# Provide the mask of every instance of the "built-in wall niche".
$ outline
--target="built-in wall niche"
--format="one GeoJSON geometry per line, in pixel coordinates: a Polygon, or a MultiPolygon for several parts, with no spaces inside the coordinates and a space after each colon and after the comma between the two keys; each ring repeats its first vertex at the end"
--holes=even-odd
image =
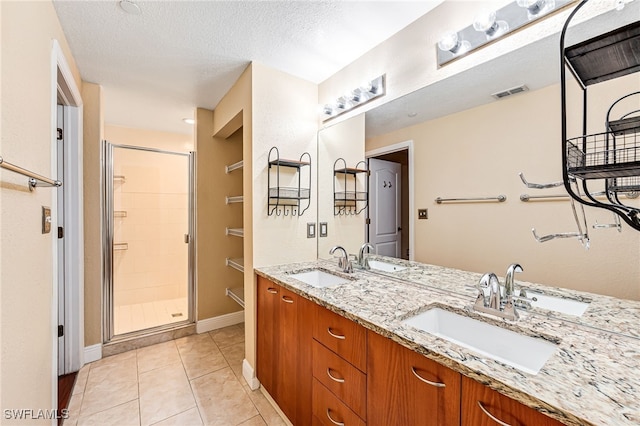
{"type": "Polygon", "coordinates": [[[269,216],[273,215],[280,216],[301,216],[310,207],[311,201],[311,155],[307,152],[302,153],[297,160],[281,159],[278,148],[274,146],[270,149],[268,157],[268,196],[267,211],[269,216]]]}

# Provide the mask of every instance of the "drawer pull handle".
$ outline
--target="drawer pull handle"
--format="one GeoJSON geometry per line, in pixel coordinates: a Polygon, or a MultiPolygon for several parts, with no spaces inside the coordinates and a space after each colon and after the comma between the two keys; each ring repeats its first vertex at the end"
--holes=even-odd
{"type": "Polygon", "coordinates": [[[282,300],[287,303],[292,304],[294,303],[293,299],[290,299],[292,298],[286,296],[282,296],[282,300]]]}
{"type": "Polygon", "coordinates": [[[267,288],[267,292],[274,294],[277,294],[277,290],[274,288],[267,288]]]}
{"type": "Polygon", "coordinates": [[[411,369],[412,373],[420,380],[425,383],[435,387],[444,388],[446,385],[443,383],[436,382],[430,381],[424,378],[417,374],[415,367],[412,366],[411,369]]]}
{"type": "Polygon", "coordinates": [[[346,424],[343,422],[338,422],[336,421],[331,417],[330,410],[328,407],[326,413],[328,418],[334,425],[339,426],[343,426],[346,424]]]}
{"type": "Polygon", "coordinates": [[[335,338],[340,340],[344,340],[347,338],[343,335],[341,335],[335,334],[333,333],[331,327],[328,327],[327,330],[330,335],[335,338]]]}
{"type": "Polygon", "coordinates": [[[511,426],[511,425],[500,420],[494,416],[486,409],[485,408],[482,403],[479,400],[477,401],[478,405],[485,415],[486,415],[495,422],[502,426],[511,426]]]}
{"type": "Polygon", "coordinates": [[[327,368],[327,374],[329,377],[331,379],[336,382],[340,383],[344,383],[345,381],[345,379],[338,378],[334,377],[331,373],[331,369],[329,368],[327,368]]]}

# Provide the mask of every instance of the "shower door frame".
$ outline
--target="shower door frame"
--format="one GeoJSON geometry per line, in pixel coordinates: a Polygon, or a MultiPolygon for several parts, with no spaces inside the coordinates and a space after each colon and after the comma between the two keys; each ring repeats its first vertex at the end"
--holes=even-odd
{"type": "Polygon", "coordinates": [[[103,171],[103,204],[102,208],[103,230],[102,246],[103,256],[103,343],[107,343],[127,339],[144,336],[152,333],[170,330],[195,323],[196,310],[195,297],[195,215],[195,152],[177,152],[153,148],[111,143],[103,139],[103,159],[102,163],[103,171]],[[114,173],[113,152],[114,148],[120,148],[164,154],[188,157],[188,234],[184,236],[188,247],[188,263],[187,292],[188,318],[182,321],[116,335],[114,333],[114,283],[113,262],[114,222],[113,183],[114,173]]]}

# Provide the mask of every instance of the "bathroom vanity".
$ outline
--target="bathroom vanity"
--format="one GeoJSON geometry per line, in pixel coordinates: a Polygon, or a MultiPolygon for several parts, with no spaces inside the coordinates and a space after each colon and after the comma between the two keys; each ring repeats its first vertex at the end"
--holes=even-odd
{"type": "MultiPolygon", "coordinates": [[[[262,385],[295,425],[493,425],[497,424],[556,425],[635,425],[640,423],[640,405],[638,401],[640,357],[640,339],[633,334],[640,303],[561,289],[550,289],[555,298],[585,302],[588,307],[581,315],[541,308],[519,309],[519,319],[513,322],[473,310],[480,274],[392,259],[377,260],[397,267],[382,266],[382,273],[358,270],[350,274],[342,273],[335,261],[322,260],[257,269],[257,375],[262,385]],[[492,348],[486,353],[412,325],[410,319],[435,310],[512,333],[551,346],[550,355],[535,372],[494,355],[492,348]],[[309,271],[321,277],[325,274],[338,278],[325,286],[322,278],[306,282],[309,271]],[[607,309],[620,316],[612,318],[607,309]],[[612,330],[601,327],[610,323],[612,330]]],[[[518,285],[530,292],[544,292],[548,287],[517,281],[518,285]]],[[[517,352],[519,345],[507,337],[492,343],[496,347],[512,347],[517,352]]]]}

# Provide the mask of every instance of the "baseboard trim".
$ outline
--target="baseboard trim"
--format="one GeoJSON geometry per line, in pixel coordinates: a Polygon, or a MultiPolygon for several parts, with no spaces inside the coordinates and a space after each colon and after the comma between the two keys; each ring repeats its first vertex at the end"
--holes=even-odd
{"type": "Polygon", "coordinates": [[[244,378],[251,390],[256,390],[260,387],[260,383],[257,378],[254,369],[245,358],[242,365],[242,372],[244,378]]]}
{"type": "Polygon", "coordinates": [[[98,343],[100,344],[95,344],[84,348],[84,360],[83,364],[90,363],[102,359],[102,344],[98,343]]]}
{"type": "Polygon", "coordinates": [[[218,329],[237,324],[244,322],[244,310],[239,311],[203,320],[197,321],[196,326],[196,331],[198,334],[218,329]]]}

